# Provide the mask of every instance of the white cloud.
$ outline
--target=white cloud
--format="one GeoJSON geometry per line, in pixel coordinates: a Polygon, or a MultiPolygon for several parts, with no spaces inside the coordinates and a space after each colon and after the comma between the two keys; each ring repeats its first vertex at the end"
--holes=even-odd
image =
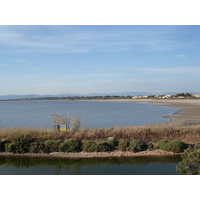
{"type": "Polygon", "coordinates": [[[183,58],[187,56],[184,54],[177,54],[176,57],[183,58]]]}
{"type": "Polygon", "coordinates": [[[19,60],[15,60],[15,62],[28,62],[28,60],[24,59],[17,59],[19,60]]]}
{"type": "Polygon", "coordinates": [[[5,67],[7,67],[11,65],[7,64],[0,63],[0,66],[5,67]]]}
{"type": "Polygon", "coordinates": [[[106,80],[97,79],[93,80],[90,80],[86,82],[90,84],[93,83],[108,83],[116,81],[114,80],[106,80]]]}
{"type": "Polygon", "coordinates": [[[42,83],[26,86],[24,87],[40,87],[38,88],[43,87],[52,87],[67,86],[76,86],[85,85],[83,84],[76,84],[70,83],[72,84],[58,83],[51,82],[45,82],[47,83],[42,83]]]}
{"type": "Polygon", "coordinates": [[[162,73],[177,74],[182,74],[184,73],[196,76],[200,76],[200,68],[198,67],[199,68],[195,67],[176,67],[172,68],[143,68],[137,69],[145,72],[154,73],[162,73]]]}
{"type": "MultiPolygon", "coordinates": [[[[39,27],[35,26],[2,26],[0,29],[0,45],[13,46],[9,51],[20,52],[24,52],[57,53],[80,52],[87,52],[95,50],[114,51],[127,51],[131,50],[160,51],[172,48],[175,42],[167,38],[162,30],[158,27],[154,28],[155,30],[144,31],[141,27],[137,27],[137,29],[127,30],[122,27],[122,29],[120,32],[118,27],[117,31],[104,28],[104,31],[99,32],[90,28],[86,29],[82,27],[77,26],[77,27],[66,26],[62,27],[58,26],[43,26],[39,27]]],[[[152,30],[152,27],[148,28],[152,30]]]]}
{"type": "Polygon", "coordinates": [[[107,76],[111,76],[115,77],[116,76],[124,76],[124,74],[112,73],[104,75],[107,76]]]}

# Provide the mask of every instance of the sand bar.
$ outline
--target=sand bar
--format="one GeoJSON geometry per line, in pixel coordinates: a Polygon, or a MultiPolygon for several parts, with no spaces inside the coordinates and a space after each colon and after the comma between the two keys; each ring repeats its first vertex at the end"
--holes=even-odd
{"type": "Polygon", "coordinates": [[[171,119],[171,121],[163,123],[158,124],[154,124],[154,125],[163,126],[172,126],[189,125],[193,125],[200,124],[200,99],[121,99],[123,100],[119,99],[114,100],[102,100],[105,101],[110,101],[129,102],[145,102],[150,103],[156,106],[157,105],[159,105],[171,107],[179,109],[175,114],[171,116],[168,116],[166,117],[171,119]]]}

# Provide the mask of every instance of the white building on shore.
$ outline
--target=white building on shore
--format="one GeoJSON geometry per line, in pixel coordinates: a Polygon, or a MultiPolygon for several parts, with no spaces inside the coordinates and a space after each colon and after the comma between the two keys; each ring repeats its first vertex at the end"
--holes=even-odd
{"type": "Polygon", "coordinates": [[[192,94],[192,97],[199,98],[200,98],[200,94],[192,94]]]}

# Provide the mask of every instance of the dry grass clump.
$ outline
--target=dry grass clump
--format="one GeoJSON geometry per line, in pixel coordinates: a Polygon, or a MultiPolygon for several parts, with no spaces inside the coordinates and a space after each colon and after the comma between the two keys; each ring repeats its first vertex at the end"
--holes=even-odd
{"type": "Polygon", "coordinates": [[[70,135],[70,137],[74,137],[81,140],[105,140],[110,137],[112,137],[118,140],[125,140],[130,141],[136,139],[141,141],[155,143],[160,140],[180,140],[180,141],[193,144],[200,140],[200,125],[196,125],[192,126],[188,126],[170,127],[150,127],[146,126],[132,127],[122,127],[98,129],[82,129],[78,131],[74,134],[70,135]]]}
{"type": "Polygon", "coordinates": [[[10,128],[6,129],[0,129],[0,140],[10,140],[14,137],[21,135],[28,135],[35,139],[35,140],[44,141],[49,139],[53,140],[58,138],[62,138],[62,134],[54,130],[49,129],[49,130],[42,129],[36,128],[10,128]]]}
{"type": "Polygon", "coordinates": [[[106,141],[110,136],[119,141],[122,140],[130,141],[135,140],[139,140],[148,143],[155,143],[161,140],[178,140],[190,144],[195,144],[200,141],[200,125],[192,125],[194,126],[164,127],[159,127],[154,126],[150,127],[149,126],[127,127],[105,128],[94,128],[80,129],[75,131],[73,130],[68,130],[65,132],[59,132],[56,130],[49,130],[34,128],[16,128],[0,129],[0,141],[6,140],[10,140],[14,136],[21,135],[21,134],[25,135],[29,135],[37,141],[54,140],[59,140],[72,139],[70,138],[81,140],[106,141]]]}

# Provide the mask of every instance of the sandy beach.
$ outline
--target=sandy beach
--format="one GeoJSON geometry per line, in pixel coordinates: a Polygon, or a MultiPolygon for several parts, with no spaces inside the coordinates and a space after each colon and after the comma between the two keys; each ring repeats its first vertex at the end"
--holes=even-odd
{"type": "Polygon", "coordinates": [[[163,123],[150,125],[153,126],[172,126],[189,125],[193,125],[200,124],[200,99],[129,99],[124,99],[120,100],[104,100],[107,101],[111,101],[138,102],[145,102],[150,103],[156,106],[159,105],[171,107],[179,109],[174,115],[170,116],[165,116],[170,119],[171,119],[171,121],[163,123]]]}

